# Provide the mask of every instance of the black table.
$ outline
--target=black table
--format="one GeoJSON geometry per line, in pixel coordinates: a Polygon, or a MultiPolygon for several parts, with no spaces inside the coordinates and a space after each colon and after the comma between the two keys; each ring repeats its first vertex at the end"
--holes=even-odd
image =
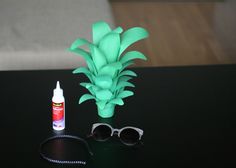
{"type": "Polygon", "coordinates": [[[194,167],[235,167],[235,152],[234,147],[236,140],[235,136],[236,90],[236,65],[214,65],[209,66],[164,67],[154,68],[132,68],[139,76],[133,79],[135,96],[124,99],[125,106],[118,106],[114,117],[110,119],[102,119],[98,117],[95,103],[91,101],[78,105],[78,98],[87,91],[78,84],[87,79],[82,75],[73,75],[71,70],[50,70],[28,71],[10,71],[0,72],[1,83],[0,81],[1,127],[1,164],[5,164],[9,167],[60,167],[60,165],[50,163],[42,159],[38,152],[39,144],[46,138],[56,134],[51,128],[51,104],[52,92],[58,79],[61,83],[66,101],[66,130],[60,134],[71,134],[85,138],[90,131],[92,124],[96,122],[109,122],[113,127],[120,128],[129,124],[144,129],[143,144],[136,147],[130,148],[120,143],[116,136],[105,142],[97,142],[92,139],[87,140],[93,151],[94,155],[85,167],[137,167],[175,167],[179,166],[194,167]]]}

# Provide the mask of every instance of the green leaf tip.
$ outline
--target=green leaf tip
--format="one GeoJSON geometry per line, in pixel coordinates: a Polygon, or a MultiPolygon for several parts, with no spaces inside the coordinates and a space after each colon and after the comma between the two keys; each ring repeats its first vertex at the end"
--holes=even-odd
{"type": "Polygon", "coordinates": [[[95,97],[89,94],[84,94],[84,96],[83,94],[79,100],[79,104],[83,103],[83,102],[91,99],[95,99],[95,97]]]}
{"type": "Polygon", "coordinates": [[[71,45],[70,49],[73,50],[81,46],[85,45],[89,45],[92,44],[85,39],[81,38],[80,38],[76,40],[71,44],[71,45]]]}
{"type": "Polygon", "coordinates": [[[124,103],[122,99],[120,98],[115,98],[117,99],[113,99],[108,103],[115,104],[120,105],[120,106],[124,105],[124,103]]]}
{"type": "Polygon", "coordinates": [[[102,38],[107,34],[110,32],[111,32],[111,28],[110,27],[106,22],[102,21],[97,21],[99,22],[95,22],[92,26],[93,39],[93,43],[97,45],[102,38]]]}
{"type": "Polygon", "coordinates": [[[123,32],[123,31],[122,27],[118,27],[111,32],[116,33],[118,33],[119,34],[123,32]]]}
{"type": "Polygon", "coordinates": [[[72,73],[74,74],[81,73],[87,74],[91,74],[91,72],[86,68],[84,67],[80,67],[74,70],[73,71],[72,73]]]}
{"type": "Polygon", "coordinates": [[[132,76],[136,77],[138,75],[136,73],[130,70],[124,70],[126,71],[122,71],[119,75],[120,76],[118,77],[127,75],[128,76],[132,76]]]}
{"type": "Polygon", "coordinates": [[[138,59],[147,60],[147,59],[141,52],[137,51],[131,51],[129,52],[128,52],[123,56],[122,57],[120,60],[121,63],[124,64],[127,62],[132,61],[130,60],[138,59]]]}
{"type": "Polygon", "coordinates": [[[117,84],[116,89],[117,90],[127,87],[134,87],[136,86],[131,83],[126,81],[121,81],[117,84]]]}
{"type": "Polygon", "coordinates": [[[135,94],[131,91],[126,90],[122,91],[121,93],[119,93],[117,97],[120,98],[125,98],[133,95],[135,94]]]}
{"type": "Polygon", "coordinates": [[[131,28],[124,32],[121,36],[121,42],[120,51],[119,55],[121,55],[125,49],[129,47],[132,44],[138,41],[148,37],[149,35],[149,34],[146,29],[139,27],[134,27],[132,28],[131,28]]]}

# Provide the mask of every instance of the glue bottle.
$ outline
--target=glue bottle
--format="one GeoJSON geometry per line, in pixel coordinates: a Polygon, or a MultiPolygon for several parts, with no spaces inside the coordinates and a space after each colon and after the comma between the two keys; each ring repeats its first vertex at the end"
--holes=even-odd
{"type": "Polygon", "coordinates": [[[60,84],[58,80],[56,86],[57,87],[53,90],[52,105],[52,125],[54,130],[63,130],[65,127],[65,99],[63,95],[63,91],[60,87],[60,84]]]}

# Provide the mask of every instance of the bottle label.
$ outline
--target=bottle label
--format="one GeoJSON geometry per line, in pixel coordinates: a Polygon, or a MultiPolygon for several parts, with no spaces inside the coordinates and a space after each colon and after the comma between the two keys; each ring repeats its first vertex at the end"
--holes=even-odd
{"type": "Polygon", "coordinates": [[[64,105],[63,101],[62,103],[56,103],[52,102],[52,114],[53,124],[53,128],[57,129],[64,128],[65,124],[64,126],[64,105]]]}

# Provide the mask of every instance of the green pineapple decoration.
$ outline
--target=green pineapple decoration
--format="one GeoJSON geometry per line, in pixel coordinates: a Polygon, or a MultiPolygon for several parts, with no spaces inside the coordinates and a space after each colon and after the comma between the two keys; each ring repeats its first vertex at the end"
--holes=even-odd
{"type": "Polygon", "coordinates": [[[116,29],[112,30],[106,22],[101,21],[93,24],[92,27],[93,44],[85,39],[81,38],[74,41],[69,49],[69,51],[73,52],[83,57],[87,63],[87,67],[80,67],[74,70],[73,73],[77,74],[81,73],[87,76],[90,82],[83,82],[79,84],[85,88],[90,92],[87,94],[85,94],[80,97],[79,104],[87,100],[94,99],[96,103],[98,111],[98,115],[103,118],[108,118],[113,116],[114,114],[115,105],[124,105],[123,99],[130,96],[134,94],[132,91],[126,90],[126,87],[134,87],[134,85],[128,81],[137,76],[136,73],[130,70],[126,70],[126,68],[134,63],[133,60],[138,59],[146,60],[146,58],[141,52],[135,51],[124,52],[130,45],[140,40],[148,37],[148,32],[143,28],[139,27],[135,27],[131,28],[124,32],[121,27],[117,27],[116,29]],[[89,52],[81,48],[81,47],[85,45],[89,47],[89,52]]]}

